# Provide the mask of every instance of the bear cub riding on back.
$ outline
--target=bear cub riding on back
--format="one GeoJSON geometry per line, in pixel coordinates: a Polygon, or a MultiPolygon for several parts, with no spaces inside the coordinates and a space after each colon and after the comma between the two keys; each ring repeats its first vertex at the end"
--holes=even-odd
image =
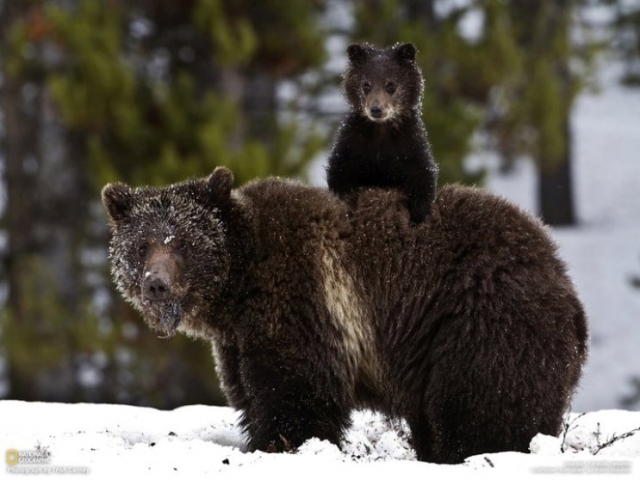
{"type": "Polygon", "coordinates": [[[352,111],[345,117],[339,130],[328,162],[327,175],[328,186],[333,192],[343,197],[362,187],[396,188],[406,195],[411,221],[418,224],[425,219],[435,198],[438,169],[431,152],[421,115],[421,106],[424,84],[422,75],[416,60],[416,47],[408,43],[384,49],[365,44],[355,44],[348,47],[348,64],[343,76],[343,86],[345,97],[352,111]]]}

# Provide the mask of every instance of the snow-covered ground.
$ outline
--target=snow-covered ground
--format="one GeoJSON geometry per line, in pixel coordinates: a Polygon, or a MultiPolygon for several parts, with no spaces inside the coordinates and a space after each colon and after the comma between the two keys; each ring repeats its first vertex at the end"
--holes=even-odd
{"type": "Polygon", "coordinates": [[[151,479],[182,478],[193,480],[203,478],[366,478],[370,480],[396,478],[465,478],[469,475],[509,480],[528,474],[561,473],[563,478],[572,478],[571,474],[598,473],[640,473],[640,433],[633,433],[634,428],[640,430],[640,412],[602,411],[581,416],[573,415],[567,418],[566,433],[557,438],[538,435],[531,442],[532,454],[509,452],[474,456],[457,466],[429,464],[415,461],[414,452],[408,447],[406,427],[402,424],[391,424],[379,416],[367,411],[354,413],[353,425],[342,448],[313,439],[304,444],[297,454],[244,453],[243,437],[236,425],[237,417],[235,411],[224,407],[190,406],[171,411],[117,405],[55,404],[0,401],[0,445],[8,478],[18,478],[16,470],[32,469],[65,473],[49,475],[45,478],[69,478],[72,471],[93,478],[151,479]],[[15,463],[16,453],[46,460],[43,464],[15,463]]]}

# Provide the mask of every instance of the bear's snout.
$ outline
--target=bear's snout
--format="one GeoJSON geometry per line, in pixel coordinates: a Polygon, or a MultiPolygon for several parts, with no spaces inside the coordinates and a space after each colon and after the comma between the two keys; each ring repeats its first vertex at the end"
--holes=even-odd
{"type": "Polygon", "coordinates": [[[383,122],[389,120],[394,116],[395,108],[393,100],[389,94],[376,90],[366,97],[364,107],[366,116],[371,120],[377,122],[383,122]]]}
{"type": "Polygon", "coordinates": [[[370,113],[372,117],[377,118],[381,118],[383,115],[383,110],[382,106],[378,104],[374,104],[370,109],[370,113]]]}
{"type": "Polygon", "coordinates": [[[144,274],[142,281],[142,291],[143,301],[148,304],[156,305],[160,303],[165,303],[170,300],[174,300],[180,296],[180,292],[181,268],[182,264],[179,258],[168,248],[162,247],[160,248],[153,248],[145,265],[144,274]]]}
{"type": "Polygon", "coordinates": [[[143,288],[144,298],[148,301],[153,303],[167,300],[170,292],[170,286],[165,276],[158,273],[150,274],[145,278],[143,288]]]}

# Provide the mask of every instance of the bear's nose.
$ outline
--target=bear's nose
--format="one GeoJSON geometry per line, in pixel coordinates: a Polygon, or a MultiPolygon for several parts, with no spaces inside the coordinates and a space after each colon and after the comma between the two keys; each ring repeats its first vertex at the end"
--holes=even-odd
{"type": "Polygon", "coordinates": [[[165,280],[161,276],[157,275],[150,275],[145,279],[144,286],[144,297],[151,302],[155,302],[162,301],[167,299],[170,291],[169,286],[165,280]]]}
{"type": "Polygon", "coordinates": [[[373,118],[381,118],[383,114],[383,110],[381,106],[379,105],[374,105],[370,108],[370,112],[373,118]]]}

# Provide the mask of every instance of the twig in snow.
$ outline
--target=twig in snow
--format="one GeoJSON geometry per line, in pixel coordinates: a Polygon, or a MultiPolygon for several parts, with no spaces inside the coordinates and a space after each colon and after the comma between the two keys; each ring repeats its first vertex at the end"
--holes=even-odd
{"type": "Polygon", "coordinates": [[[601,443],[601,427],[599,422],[595,425],[597,425],[596,430],[594,433],[594,436],[597,443],[599,446],[601,443]]]}
{"type": "Polygon", "coordinates": [[[594,455],[596,455],[605,448],[606,448],[621,440],[628,438],[634,435],[640,431],[640,427],[634,429],[620,435],[613,435],[608,441],[603,444],[598,445],[596,449],[591,452],[594,455]]]}
{"type": "Polygon", "coordinates": [[[586,413],[582,413],[579,415],[570,422],[565,422],[563,427],[563,431],[561,447],[561,452],[565,454],[566,446],[565,448],[566,442],[566,438],[569,432],[577,427],[575,424],[579,419],[586,415],[586,413]]]}

